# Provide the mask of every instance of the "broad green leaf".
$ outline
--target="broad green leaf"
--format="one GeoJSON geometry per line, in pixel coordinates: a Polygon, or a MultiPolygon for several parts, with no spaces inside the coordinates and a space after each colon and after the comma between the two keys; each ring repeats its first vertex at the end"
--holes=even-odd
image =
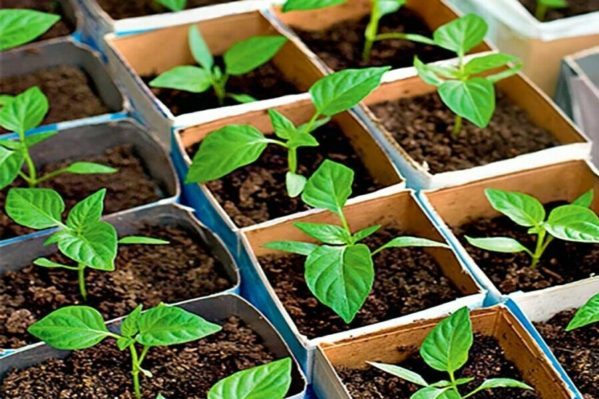
{"type": "Polygon", "coordinates": [[[439,77],[433,69],[429,66],[425,64],[416,56],[414,59],[414,66],[418,74],[423,81],[428,84],[436,86],[440,86],[445,81],[439,77]]]}
{"type": "Polygon", "coordinates": [[[465,237],[469,244],[476,247],[484,250],[497,252],[504,253],[515,253],[524,252],[531,253],[526,247],[516,240],[508,237],[500,237],[478,238],[474,238],[466,236],[465,237]]]}
{"type": "Polygon", "coordinates": [[[149,83],[150,87],[165,88],[179,90],[195,93],[200,93],[204,92],[212,86],[211,77],[209,72],[201,68],[193,66],[178,66],[161,74],[149,83]]]}
{"type": "Polygon", "coordinates": [[[599,218],[595,212],[588,208],[575,205],[565,205],[554,209],[550,214],[545,227],[548,232],[553,236],[560,239],[573,242],[592,243],[599,243],[599,218]]]}
{"type": "Polygon", "coordinates": [[[405,368],[399,366],[387,364],[372,362],[367,362],[371,365],[385,372],[403,379],[417,385],[422,386],[427,386],[429,385],[423,377],[417,373],[405,368]]]}
{"type": "Polygon", "coordinates": [[[65,204],[59,194],[55,191],[48,189],[13,188],[9,190],[6,201],[6,212],[12,220],[21,225],[38,230],[55,227],[61,224],[61,215],[65,208],[65,204]]]}
{"type": "Polygon", "coordinates": [[[279,138],[285,139],[289,139],[295,135],[296,129],[295,125],[287,118],[279,112],[271,108],[268,112],[269,117],[275,133],[279,138]]]}
{"type": "Polygon", "coordinates": [[[88,223],[76,231],[66,230],[58,243],[59,250],[73,260],[95,269],[107,271],[113,271],[115,267],[114,263],[117,253],[117,234],[116,230],[111,224],[104,222],[96,222],[94,223],[88,223]]]}
{"type": "Polygon", "coordinates": [[[7,130],[23,133],[38,126],[43,120],[48,110],[49,106],[47,98],[37,86],[34,86],[16,96],[13,101],[0,108],[0,125],[7,130]]]}
{"type": "Polygon", "coordinates": [[[307,180],[304,176],[291,172],[286,172],[286,187],[288,194],[292,199],[300,195],[304,188],[306,184],[307,180]]]}
{"type": "Polygon", "coordinates": [[[492,118],[495,108],[495,90],[493,85],[487,78],[477,77],[472,79],[463,81],[459,80],[451,80],[443,82],[438,88],[439,95],[445,104],[455,113],[465,118],[481,128],[486,127],[492,118]]]}
{"type": "Polygon", "coordinates": [[[32,41],[43,34],[61,19],[59,15],[46,13],[34,10],[22,9],[2,9],[0,12],[0,51],[2,51],[22,45],[32,41]]]}
{"type": "Polygon", "coordinates": [[[497,68],[507,65],[509,63],[518,62],[519,58],[508,54],[500,53],[495,53],[474,58],[467,62],[465,66],[465,72],[470,75],[480,73],[497,68]]]}
{"type": "Polygon", "coordinates": [[[459,369],[466,364],[473,341],[472,325],[469,316],[469,309],[465,307],[457,311],[447,318],[441,321],[426,337],[420,349],[420,354],[425,362],[435,370],[449,372],[453,372],[459,369]]]}
{"type": "Polygon", "coordinates": [[[508,217],[515,223],[521,226],[528,227],[536,226],[540,224],[544,221],[546,214],[543,204],[539,202],[536,198],[526,194],[495,189],[486,189],[485,194],[492,207],[508,217]]]}
{"type": "Polygon", "coordinates": [[[263,365],[240,371],[219,381],[212,387],[208,393],[208,399],[284,399],[291,385],[292,379],[291,373],[293,364],[290,357],[263,365]]]}
{"type": "Polygon", "coordinates": [[[0,189],[4,188],[11,184],[17,177],[19,172],[23,166],[24,160],[22,153],[19,151],[14,151],[7,149],[3,147],[0,147],[0,189]]]}
{"type": "Polygon", "coordinates": [[[316,82],[309,90],[313,101],[319,114],[326,116],[331,116],[347,110],[356,105],[380,85],[383,75],[391,68],[387,67],[378,67],[376,68],[354,69],[349,69],[334,73],[323,78],[316,82]]]}
{"type": "Polygon", "coordinates": [[[567,0],[538,0],[538,2],[550,8],[563,8],[568,7],[568,4],[567,0]]]}
{"type": "Polygon", "coordinates": [[[27,147],[31,147],[35,145],[51,138],[58,134],[58,132],[56,131],[45,131],[47,132],[43,132],[29,135],[25,139],[25,143],[27,147]]]}
{"type": "Polygon", "coordinates": [[[355,243],[356,242],[358,242],[368,237],[373,234],[381,228],[381,225],[374,225],[360,230],[353,235],[355,243]]]}
{"type": "Polygon", "coordinates": [[[1,107],[7,104],[12,101],[13,101],[14,97],[13,95],[0,94],[0,107],[1,107]]]}
{"type": "Polygon", "coordinates": [[[77,268],[72,266],[56,262],[44,257],[40,257],[42,258],[34,259],[33,263],[38,266],[48,268],[61,268],[73,270],[77,270],[77,268]]]}
{"type": "Polygon", "coordinates": [[[300,130],[289,140],[287,144],[289,148],[308,147],[317,147],[319,144],[315,137],[310,134],[300,130]]]}
{"type": "Polygon", "coordinates": [[[315,223],[297,222],[293,225],[308,235],[326,244],[340,245],[343,244],[350,244],[351,238],[350,234],[343,228],[336,225],[315,223]]]}
{"type": "Polygon", "coordinates": [[[139,244],[148,245],[164,245],[169,244],[169,241],[150,237],[142,236],[128,236],[119,239],[118,243],[126,245],[135,245],[139,244]]]}
{"type": "Polygon", "coordinates": [[[286,37],[280,36],[255,36],[237,43],[224,54],[224,62],[226,66],[226,72],[230,75],[237,76],[245,74],[261,66],[273,58],[279,51],[287,41],[286,37]]]}
{"type": "Polygon", "coordinates": [[[142,314],[142,310],[143,306],[139,305],[122,321],[120,328],[121,335],[125,337],[131,338],[135,336],[139,331],[138,324],[142,314]]]}
{"type": "Polygon", "coordinates": [[[20,150],[23,148],[23,144],[18,140],[4,139],[0,139],[0,147],[4,147],[5,149],[14,150],[20,150]]]}
{"type": "Polygon", "coordinates": [[[176,345],[200,339],[218,332],[222,329],[220,326],[207,321],[201,317],[178,307],[160,305],[142,313],[138,321],[139,334],[136,338],[136,341],[143,345],[152,347],[157,346],[161,346],[176,345]]]}
{"type": "Polygon", "coordinates": [[[220,178],[243,166],[250,164],[258,159],[266,147],[269,141],[259,130],[250,125],[230,125],[209,134],[202,142],[200,147],[194,158],[186,179],[186,183],[203,183],[220,178]]]}
{"type": "Polygon", "coordinates": [[[407,0],[374,0],[375,7],[377,7],[378,12],[381,17],[398,11],[402,6],[406,4],[407,0]]]}
{"type": "Polygon", "coordinates": [[[208,46],[200,32],[197,26],[191,26],[188,33],[188,39],[191,53],[198,64],[205,70],[210,71],[214,65],[214,60],[210,50],[208,46]]]}
{"type": "Polygon", "coordinates": [[[227,93],[227,96],[231,98],[241,104],[251,103],[254,102],[258,101],[256,98],[251,96],[247,94],[235,93],[227,93]]]}
{"type": "Polygon", "coordinates": [[[476,390],[482,390],[500,388],[514,388],[532,390],[533,388],[526,384],[520,381],[508,378],[492,378],[484,381],[476,390]]]}
{"type": "Polygon", "coordinates": [[[474,14],[468,14],[439,27],[433,34],[433,39],[439,46],[459,54],[464,54],[483,42],[485,36],[488,30],[488,25],[482,18],[474,14]]]}
{"type": "Polygon", "coordinates": [[[310,243],[301,242],[295,241],[274,241],[265,244],[264,248],[293,253],[301,255],[307,256],[317,248],[318,248],[318,245],[310,243]]]}
{"type": "Polygon", "coordinates": [[[67,167],[65,171],[66,173],[77,174],[108,174],[117,173],[118,169],[104,165],[96,163],[90,162],[75,162],[67,167]]]}
{"type": "Polygon", "coordinates": [[[119,349],[119,350],[123,351],[130,347],[131,345],[135,343],[135,341],[133,338],[125,337],[121,337],[116,340],[116,342],[119,349]]]}
{"type": "Polygon", "coordinates": [[[282,10],[283,12],[312,10],[343,4],[347,2],[347,0],[287,0],[283,6],[282,10]]]}
{"type": "Polygon", "coordinates": [[[104,207],[104,201],[106,193],[106,189],[102,189],[82,200],[73,207],[69,213],[67,220],[67,226],[76,230],[82,229],[87,224],[97,222],[101,219],[104,207]]]}
{"type": "Polygon", "coordinates": [[[168,9],[172,11],[182,11],[186,6],[187,0],[154,0],[158,3],[162,5],[168,9]]]}
{"type": "Polygon", "coordinates": [[[329,307],[348,324],[352,321],[365,302],[372,288],[374,277],[374,269],[370,250],[365,244],[358,244],[353,246],[341,247],[321,246],[314,250],[308,257],[305,264],[305,279],[310,290],[320,302],[329,307]]]}
{"type": "Polygon", "coordinates": [[[46,246],[53,244],[57,244],[60,240],[65,235],[65,231],[63,230],[59,230],[49,236],[45,241],[43,245],[46,246]]]}
{"type": "Polygon", "coordinates": [[[592,297],[589,301],[578,310],[575,315],[566,328],[566,331],[570,331],[595,323],[599,322],[599,293],[592,297]]]}
{"type": "Polygon", "coordinates": [[[339,214],[342,210],[347,200],[351,194],[351,188],[354,177],[354,171],[343,165],[326,159],[308,180],[302,194],[302,200],[307,204],[315,208],[319,208],[326,209],[339,214]]]}
{"type": "Polygon", "coordinates": [[[29,327],[28,332],[56,349],[67,350],[76,350],[89,348],[96,345],[111,334],[106,327],[101,314],[93,308],[86,306],[67,306],[54,311],[29,327]]]}
{"type": "Polygon", "coordinates": [[[590,208],[593,202],[594,198],[594,191],[591,189],[579,197],[574,201],[573,200],[572,205],[576,205],[588,208],[590,208]]]}
{"type": "MultiPolygon", "coordinates": [[[[447,398],[443,396],[448,390],[448,387],[440,388],[432,386],[428,386],[420,389],[409,398],[412,399],[454,399],[452,398],[447,398]]],[[[459,396],[458,399],[462,399],[459,396]]]]}
{"type": "Polygon", "coordinates": [[[447,244],[423,238],[408,236],[403,236],[394,238],[382,246],[377,252],[385,249],[392,248],[418,247],[435,247],[450,248],[447,244]]]}

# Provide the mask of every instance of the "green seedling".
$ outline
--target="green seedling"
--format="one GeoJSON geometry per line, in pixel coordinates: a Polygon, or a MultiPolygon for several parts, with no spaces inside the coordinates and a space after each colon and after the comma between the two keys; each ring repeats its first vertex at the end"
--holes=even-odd
{"type": "Polygon", "coordinates": [[[324,8],[338,5],[343,4],[347,2],[347,0],[287,0],[284,4],[282,8],[282,12],[301,11],[305,11],[324,8]]]}
{"type": "Polygon", "coordinates": [[[202,93],[212,88],[220,104],[224,104],[226,97],[241,103],[256,101],[253,97],[246,94],[229,93],[225,88],[230,76],[240,76],[248,73],[263,65],[274,57],[288,40],[283,36],[256,36],[237,43],[224,53],[223,57],[224,63],[224,69],[217,65],[207,44],[196,26],[191,26],[188,35],[189,46],[193,57],[200,66],[178,66],[161,74],[149,83],[151,87],[174,89],[195,93],[202,93]]]}
{"type": "Polygon", "coordinates": [[[42,35],[60,20],[60,16],[54,14],[46,13],[34,10],[22,9],[2,9],[0,12],[0,51],[7,50],[30,42],[42,35]]]}
{"type": "Polygon", "coordinates": [[[185,9],[187,5],[187,0],[154,0],[154,3],[158,5],[166,8],[171,11],[176,12],[181,11],[185,9]]]}
{"type": "Polygon", "coordinates": [[[316,111],[307,123],[297,126],[276,110],[269,110],[269,116],[277,139],[266,136],[252,125],[230,125],[209,134],[203,141],[198,151],[195,155],[186,179],[186,183],[204,183],[218,179],[241,167],[251,164],[257,160],[269,144],[281,146],[287,150],[288,170],[286,177],[286,185],[289,196],[296,197],[301,193],[306,183],[306,177],[297,173],[298,165],[298,150],[303,147],[315,147],[320,145],[312,133],[318,128],[330,121],[331,117],[356,105],[379,85],[383,75],[389,69],[385,67],[341,71],[320,79],[309,90],[316,111]]]}
{"type": "Polygon", "coordinates": [[[0,126],[7,130],[16,132],[19,136],[17,140],[0,139],[0,190],[13,183],[19,176],[31,187],[35,187],[39,184],[65,173],[78,174],[106,174],[115,173],[118,169],[91,162],[77,162],[38,177],[38,172],[30,152],[32,147],[55,136],[57,131],[50,131],[29,135],[25,135],[28,131],[40,125],[48,110],[49,106],[47,98],[38,87],[32,87],[14,97],[4,95],[2,101],[3,105],[0,109],[0,126]]]}
{"type": "Polygon", "coordinates": [[[8,191],[5,208],[7,215],[14,221],[19,224],[32,229],[40,230],[52,228],[59,228],[56,232],[49,236],[44,245],[56,244],[60,252],[73,261],[75,265],[67,265],[55,262],[45,257],[38,258],[33,263],[38,266],[48,268],[61,268],[78,272],[79,289],[82,299],[87,300],[85,272],[88,268],[104,271],[113,271],[119,244],[126,245],[142,244],[151,245],[159,245],[168,244],[168,241],[147,237],[137,236],[117,237],[117,232],[114,226],[107,222],[101,220],[106,189],[102,189],[76,204],[70,211],[65,222],[62,216],[65,209],[65,203],[56,191],[48,189],[36,189],[14,188],[8,191]]]}
{"type": "Polygon", "coordinates": [[[571,331],[577,329],[599,322],[599,292],[589,299],[586,304],[581,307],[577,312],[566,328],[566,331],[571,331]]]}
{"type": "Polygon", "coordinates": [[[516,74],[522,68],[522,64],[518,57],[502,53],[496,53],[480,56],[465,62],[465,55],[472,49],[482,43],[489,27],[482,18],[473,14],[469,14],[438,28],[434,33],[432,41],[438,46],[456,53],[458,57],[458,65],[447,65],[425,64],[415,56],[414,65],[419,75],[426,83],[436,86],[441,99],[448,108],[457,115],[452,131],[455,138],[462,132],[463,117],[481,128],[487,127],[494,113],[496,104],[495,83],[516,74]],[[499,68],[505,68],[501,71],[491,74],[490,72],[499,68]]]}
{"type": "Polygon", "coordinates": [[[348,324],[352,321],[365,302],[372,289],[374,278],[373,256],[388,248],[421,247],[448,247],[445,244],[422,238],[407,236],[394,238],[374,251],[361,242],[381,228],[379,224],[353,232],[344,213],[343,209],[351,193],[354,172],[343,165],[326,159],[307,182],[302,195],[303,202],[312,207],[329,210],[338,216],[341,225],[317,223],[295,222],[294,226],[309,236],[319,241],[321,244],[293,241],[276,241],[265,244],[266,248],[288,252],[306,256],[305,267],[305,278],[309,289],[321,303],[329,307],[348,324]]]}
{"type": "Polygon", "coordinates": [[[506,216],[515,223],[528,229],[528,233],[536,236],[536,246],[534,250],[530,250],[514,238],[504,237],[476,238],[465,237],[471,245],[485,250],[504,253],[515,253],[526,252],[532,259],[531,267],[535,268],[547,248],[554,239],[559,239],[579,243],[588,243],[595,244],[599,243],[599,217],[590,207],[593,201],[593,190],[589,191],[569,205],[560,206],[552,210],[548,216],[543,204],[534,197],[522,193],[491,189],[486,189],[485,194],[492,207],[506,216]]]}
{"type": "Polygon", "coordinates": [[[530,390],[534,389],[522,382],[509,378],[493,378],[485,380],[476,388],[465,394],[460,392],[464,385],[471,383],[475,378],[470,377],[458,378],[455,373],[468,362],[469,354],[474,338],[468,308],[464,307],[436,325],[427,336],[420,347],[419,354],[427,365],[438,372],[444,372],[448,374],[449,380],[443,380],[433,383],[429,383],[419,374],[411,370],[395,365],[371,362],[369,364],[387,373],[405,380],[421,387],[410,399],[462,399],[475,398],[478,393],[486,390],[500,388],[512,388],[530,390]]]}
{"type": "Polygon", "coordinates": [[[545,21],[547,12],[551,9],[567,8],[568,4],[567,0],[537,0],[536,2],[535,17],[540,21],[545,21]]]}

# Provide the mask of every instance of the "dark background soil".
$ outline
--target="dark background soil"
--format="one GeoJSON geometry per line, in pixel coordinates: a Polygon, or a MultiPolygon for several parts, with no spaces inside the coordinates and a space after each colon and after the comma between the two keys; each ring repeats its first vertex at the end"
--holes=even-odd
{"type": "MultiPolygon", "coordinates": [[[[97,0],[97,1],[101,8],[109,14],[112,18],[116,20],[160,13],[170,12],[171,11],[161,6],[156,5],[153,0],[97,0]]],[[[187,4],[186,9],[201,7],[205,6],[232,2],[241,0],[187,0],[187,4]]]]}
{"type": "Polygon", "coordinates": [[[71,22],[64,17],[62,6],[60,2],[56,0],[0,0],[0,9],[14,8],[27,9],[31,9],[48,13],[56,14],[61,16],[61,20],[55,24],[45,33],[32,42],[35,42],[69,35],[74,31],[76,27],[72,26],[71,22]]]}
{"type": "MultiPolygon", "coordinates": [[[[568,6],[567,8],[559,9],[552,9],[547,12],[545,21],[551,21],[559,19],[592,12],[599,11],[599,0],[567,0],[568,6]]],[[[519,0],[531,13],[534,16],[536,8],[536,0],[519,0]]]]}

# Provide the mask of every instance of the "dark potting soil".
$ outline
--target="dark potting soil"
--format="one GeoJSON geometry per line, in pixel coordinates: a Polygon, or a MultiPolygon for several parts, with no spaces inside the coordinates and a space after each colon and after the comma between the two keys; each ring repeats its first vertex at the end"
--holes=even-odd
{"type": "MultiPolygon", "coordinates": [[[[279,298],[303,335],[314,338],[373,324],[432,307],[460,297],[460,293],[443,273],[433,257],[421,249],[416,248],[387,249],[375,256],[375,280],[372,292],[352,323],[348,325],[329,308],[321,304],[308,289],[304,276],[305,257],[297,255],[272,255],[260,257],[259,262],[279,298]]],[[[388,227],[363,241],[373,250],[394,238],[401,235],[397,229],[388,227]]]]}
{"type": "MultiPolygon", "coordinates": [[[[89,76],[82,70],[76,67],[65,65],[42,69],[31,73],[0,78],[0,94],[16,95],[33,86],[38,86],[48,98],[50,106],[49,111],[41,124],[47,124],[104,114],[110,112],[97,93],[93,83],[89,76]]],[[[0,132],[7,132],[0,127],[0,132]]]]}
{"type": "MultiPolygon", "coordinates": [[[[227,83],[227,93],[246,94],[258,100],[272,99],[300,92],[294,82],[290,81],[273,63],[270,62],[240,77],[232,76],[227,83]]],[[[218,108],[225,106],[238,105],[237,101],[227,98],[224,104],[220,104],[212,89],[202,93],[193,93],[177,90],[150,87],[148,83],[158,75],[141,77],[151,90],[171,111],[175,115],[179,115],[204,110],[218,108]]]]}
{"type": "MultiPolygon", "coordinates": [[[[416,55],[425,62],[430,62],[453,58],[455,54],[436,46],[421,44],[405,40],[387,40],[375,42],[369,62],[365,62],[361,59],[364,45],[364,32],[369,21],[369,15],[361,19],[341,22],[324,31],[313,31],[295,30],[303,42],[313,51],[332,69],[337,71],[349,68],[372,66],[392,66],[396,68],[412,66],[416,55]]],[[[393,32],[419,34],[432,38],[432,32],[418,14],[406,7],[402,7],[399,12],[382,17],[379,27],[379,33],[389,33],[393,32]]]]}
{"type": "MultiPolygon", "coordinates": [[[[28,326],[56,309],[67,305],[86,304],[99,310],[107,320],[127,314],[139,304],[143,304],[146,308],[157,305],[161,302],[173,303],[222,291],[232,286],[223,265],[215,258],[197,236],[175,225],[162,226],[140,226],[140,234],[168,240],[171,244],[158,246],[140,245],[124,245],[119,248],[115,271],[107,272],[88,269],[86,276],[88,295],[87,303],[82,301],[79,294],[76,272],[30,265],[20,270],[6,273],[0,276],[0,348],[19,347],[37,340],[25,331],[28,326]]],[[[63,263],[72,264],[68,259],[57,253],[50,258],[63,263]]]]}
{"type": "Polygon", "coordinates": [[[60,15],[61,19],[55,24],[45,33],[33,41],[35,42],[59,37],[66,36],[72,33],[75,29],[71,22],[65,17],[62,5],[58,0],[51,1],[47,0],[0,0],[0,9],[29,9],[60,15]]]}
{"type": "Polygon", "coordinates": [[[466,169],[556,146],[560,144],[549,131],[533,124],[524,110],[515,105],[505,95],[498,94],[496,110],[492,120],[486,128],[481,129],[465,120],[459,138],[453,138],[451,131],[454,124],[455,116],[442,102],[437,93],[424,95],[376,104],[370,108],[376,116],[399,144],[419,163],[425,165],[431,173],[438,173],[466,169]]]}
{"type": "MultiPolygon", "coordinates": [[[[599,11],[599,0],[567,0],[568,7],[564,8],[548,10],[544,22],[556,20],[573,16],[599,11]]],[[[529,11],[534,17],[536,8],[537,0],[519,0],[529,11]]]]}
{"type": "Polygon", "coordinates": [[[595,323],[569,332],[564,330],[575,314],[575,309],[559,313],[545,323],[535,323],[535,326],[539,331],[577,386],[583,394],[585,399],[599,399],[599,324],[595,323]]]}
{"type": "MultiPolygon", "coordinates": [[[[75,161],[86,161],[99,163],[117,168],[118,172],[113,174],[93,175],[84,175],[64,174],[40,184],[40,187],[51,188],[59,192],[64,200],[68,209],[86,197],[103,188],[107,189],[104,208],[105,215],[153,202],[165,196],[163,190],[148,175],[145,171],[141,161],[136,155],[132,146],[125,145],[111,148],[99,155],[82,159],[71,159],[38,167],[41,175],[61,168],[75,161]]],[[[32,230],[13,223],[5,213],[5,200],[9,188],[0,191],[0,240],[32,232],[32,230]]],[[[12,186],[27,186],[19,177],[12,186]]]]}
{"type": "MultiPolygon", "coordinates": [[[[503,293],[507,294],[518,290],[529,291],[567,283],[583,279],[599,273],[599,244],[584,244],[555,240],[550,244],[535,270],[530,267],[531,259],[527,253],[513,254],[508,254],[486,251],[469,245],[464,238],[465,235],[476,238],[502,236],[514,238],[530,249],[534,249],[536,244],[534,236],[527,233],[527,228],[518,226],[506,217],[503,216],[491,219],[478,219],[454,229],[461,242],[476,262],[499,289],[503,293]]],[[[546,209],[552,209],[563,203],[553,203],[546,205],[546,209]]]]}
{"type": "MultiPolygon", "coordinates": [[[[291,199],[286,192],[285,175],[288,169],[286,150],[279,146],[270,145],[255,163],[237,170],[221,179],[206,184],[225,211],[239,227],[245,227],[283,216],[303,211],[308,209],[299,197],[291,199]]],[[[298,152],[298,173],[309,177],[326,158],[343,164],[353,169],[356,174],[352,188],[354,196],[371,192],[384,187],[371,176],[339,126],[334,123],[330,123],[313,132],[320,145],[319,147],[303,147],[298,152]]],[[[199,147],[197,145],[187,150],[192,158],[199,147]]]]}
{"type": "MultiPolygon", "coordinates": [[[[521,374],[514,364],[505,358],[505,354],[496,339],[492,337],[475,334],[473,345],[471,349],[468,363],[456,373],[459,378],[471,377],[476,378],[473,382],[462,387],[461,393],[465,394],[477,387],[486,379],[499,377],[516,379],[522,381],[521,374]]],[[[380,399],[384,398],[407,399],[420,388],[416,385],[369,366],[364,369],[358,369],[338,368],[337,371],[354,399],[380,399]]],[[[400,365],[421,375],[429,382],[447,380],[447,374],[435,371],[426,365],[415,348],[414,354],[400,365]]],[[[534,392],[525,390],[500,388],[492,390],[487,390],[475,395],[475,399],[490,399],[509,398],[528,399],[539,398],[534,392]]],[[[379,359],[366,359],[371,362],[379,359]]]]}
{"type": "MultiPolygon", "coordinates": [[[[97,0],[97,1],[101,8],[109,14],[115,20],[169,12],[172,12],[164,7],[157,4],[155,0],[129,0],[125,1],[117,0],[97,0]]],[[[212,5],[221,4],[239,1],[241,0],[187,0],[185,9],[190,9],[212,5]]]]}
{"type": "MultiPolygon", "coordinates": [[[[267,349],[259,336],[236,317],[231,317],[223,326],[223,330],[201,340],[177,346],[151,348],[143,366],[154,374],[152,378],[141,377],[143,398],[154,399],[160,392],[167,398],[205,399],[208,391],[216,382],[238,371],[264,364],[276,360],[273,354],[267,349]]],[[[71,399],[134,399],[130,370],[130,356],[128,351],[119,351],[113,340],[109,339],[94,348],[74,352],[64,360],[53,359],[22,370],[14,370],[8,373],[0,385],[0,397],[26,399],[54,398],[71,399]]]]}

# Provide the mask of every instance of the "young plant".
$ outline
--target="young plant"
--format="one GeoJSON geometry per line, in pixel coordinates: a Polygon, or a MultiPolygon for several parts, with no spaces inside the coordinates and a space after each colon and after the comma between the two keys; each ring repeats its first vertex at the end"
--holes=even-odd
{"type": "Polygon", "coordinates": [[[185,9],[187,5],[187,0],[153,0],[156,5],[164,7],[171,11],[176,12],[181,11],[185,9]]]}
{"type": "Polygon", "coordinates": [[[599,292],[589,299],[586,304],[581,307],[577,312],[566,328],[566,331],[570,331],[590,325],[599,322],[599,292]]]}
{"type": "Polygon", "coordinates": [[[465,237],[471,245],[485,250],[504,253],[515,253],[526,252],[532,259],[531,267],[535,268],[549,245],[555,238],[563,240],[580,243],[599,243],[599,218],[595,212],[589,208],[593,201],[593,190],[589,191],[569,205],[560,206],[552,210],[548,216],[543,204],[535,198],[526,194],[495,189],[486,189],[485,194],[492,207],[506,216],[520,226],[527,227],[529,234],[536,236],[536,246],[534,250],[529,249],[515,239],[507,237],[474,238],[465,237]]]}
{"type": "Polygon", "coordinates": [[[59,228],[45,241],[44,245],[56,244],[60,252],[73,261],[75,265],[67,265],[55,262],[45,257],[38,258],[33,263],[38,266],[48,268],[61,268],[78,272],[79,291],[83,299],[87,301],[87,292],[85,278],[85,272],[87,268],[104,271],[113,271],[119,244],[127,245],[138,244],[157,245],[168,244],[168,241],[148,237],[136,236],[129,236],[118,239],[116,228],[109,223],[101,220],[106,189],[102,189],[79,202],[70,211],[65,222],[61,217],[65,209],[65,203],[57,192],[49,189],[36,189],[14,188],[8,191],[6,200],[5,209],[8,216],[17,223],[26,227],[38,230],[53,228],[59,228]]]}
{"type": "Polygon", "coordinates": [[[0,12],[0,51],[7,50],[30,42],[42,35],[60,20],[60,16],[54,14],[46,13],[34,10],[22,9],[2,9],[0,12]]]}
{"type": "Polygon", "coordinates": [[[457,311],[434,327],[424,340],[419,351],[421,357],[428,366],[437,371],[447,373],[450,380],[443,380],[433,383],[428,383],[422,376],[415,372],[399,366],[381,363],[369,362],[369,364],[385,372],[405,380],[421,387],[410,399],[418,399],[434,398],[441,399],[465,399],[474,397],[480,392],[491,389],[500,388],[512,388],[532,390],[533,388],[522,382],[509,378],[493,378],[483,381],[481,385],[466,394],[460,393],[460,387],[473,381],[473,377],[456,378],[456,372],[468,363],[469,353],[474,339],[468,307],[464,307],[457,311]]]}
{"type": "Polygon", "coordinates": [[[535,17],[540,21],[544,21],[547,13],[550,9],[554,9],[567,8],[568,4],[567,0],[537,0],[536,2],[535,17]]]}
{"type": "Polygon", "coordinates": [[[486,22],[480,16],[469,14],[442,26],[435,31],[432,40],[436,45],[456,53],[458,57],[458,65],[446,65],[424,64],[415,56],[414,65],[419,75],[426,83],[436,86],[442,101],[456,116],[452,132],[454,137],[458,137],[462,130],[463,117],[481,128],[487,127],[494,113],[496,100],[494,84],[499,81],[515,74],[521,69],[522,63],[517,57],[502,53],[494,53],[474,58],[467,62],[464,58],[466,53],[483,42],[488,29],[486,22]],[[493,74],[488,73],[493,70],[508,66],[508,68],[493,74]]]}
{"type": "Polygon", "coordinates": [[[80,174],[104,174],[115,173],[117,169],[91,162],[75,162],[66,167],[39,176],[34,162],[29,150],[35,145],[56,135],[57,131],[50,131],[26,136],[27,132],[40,124],[48,111],[49,106],[47,98],[38,87],[32,87],[14,97],[7,96],[3,97],[3,104],[0,108],[0,126],[7,130],[16,132],[19,136],[17,140],[0,139],[0,189],[4,188],[20,177],[31,187],[35,187],[41,183],[65,173],[80,174]]]}
{"type": "Polygon", "coordinates": [[[265,244],[266,248],[284,251],[306,256],[305,267],[305,278],[309,289],[321,303],[329,307],[348,324],[352,321],[365,302],[372,289],[374,278],[373,256],[388,248],[419,247],[448,247],[444,244],[422,238],[407,236],[394,238],[374,251],[360,242],[380,229],[381,225],[375,225],[353,232],[343,211],[345,204],[351,193],[354,172],[345,166],[326,159],[307,182],[302,195],[303,202],[312,207],[329,210],[339,217],[340,225],[299,222],[293,223],[296,227],[322,244],[292,241],[276,241],[265,244]]]}
{"type": "Polygon", "coordinates": [[[151,87],[173,89],[196,93],[202,93],[212,88],[220,104],[223,105],[226,98],[230,98],[240,103],[252,102],[256,100],[249,95],[231,93],[226,90],[226,85],[230,76],[240,76],[248,73],[263,65],[274,57],[288,40],[283,36],[256,36],[237,43],[224,53],[223,57],[224,63],[224,69],[216,64],[207,44],[196,26],[191,26],[188,35],[189,46],[192,54],[199,66],[178,66],[161,74],[149,83],[151,87]]]}
{"type": "Polygon", "coordinates": [[[203,141],[199,150],[195,155],[186,179],[186,183],[203,183],[221,178],[238,168],[251,164],[257,160],[269,144],[281,146],[287,150],[288,170],[286,177],[286,186],[290,197],[296,197],[301,193],[306,183],[306,178],[298,173],[298,150],[303,147],[315,147],[319,145],[312,133],[318,128],[327,123],[331,117],[356,105],[379,85],[383,75],[389,69],[385,67],[343,71],[335,73],[321,79],[310,88],[310,92],[315,111],[308,123],[297,126],[283,115],[275,110],[269,110],[269,116],[277,139],[267,137],[252,125],[230,125],[209,134],[203,141]]]}

